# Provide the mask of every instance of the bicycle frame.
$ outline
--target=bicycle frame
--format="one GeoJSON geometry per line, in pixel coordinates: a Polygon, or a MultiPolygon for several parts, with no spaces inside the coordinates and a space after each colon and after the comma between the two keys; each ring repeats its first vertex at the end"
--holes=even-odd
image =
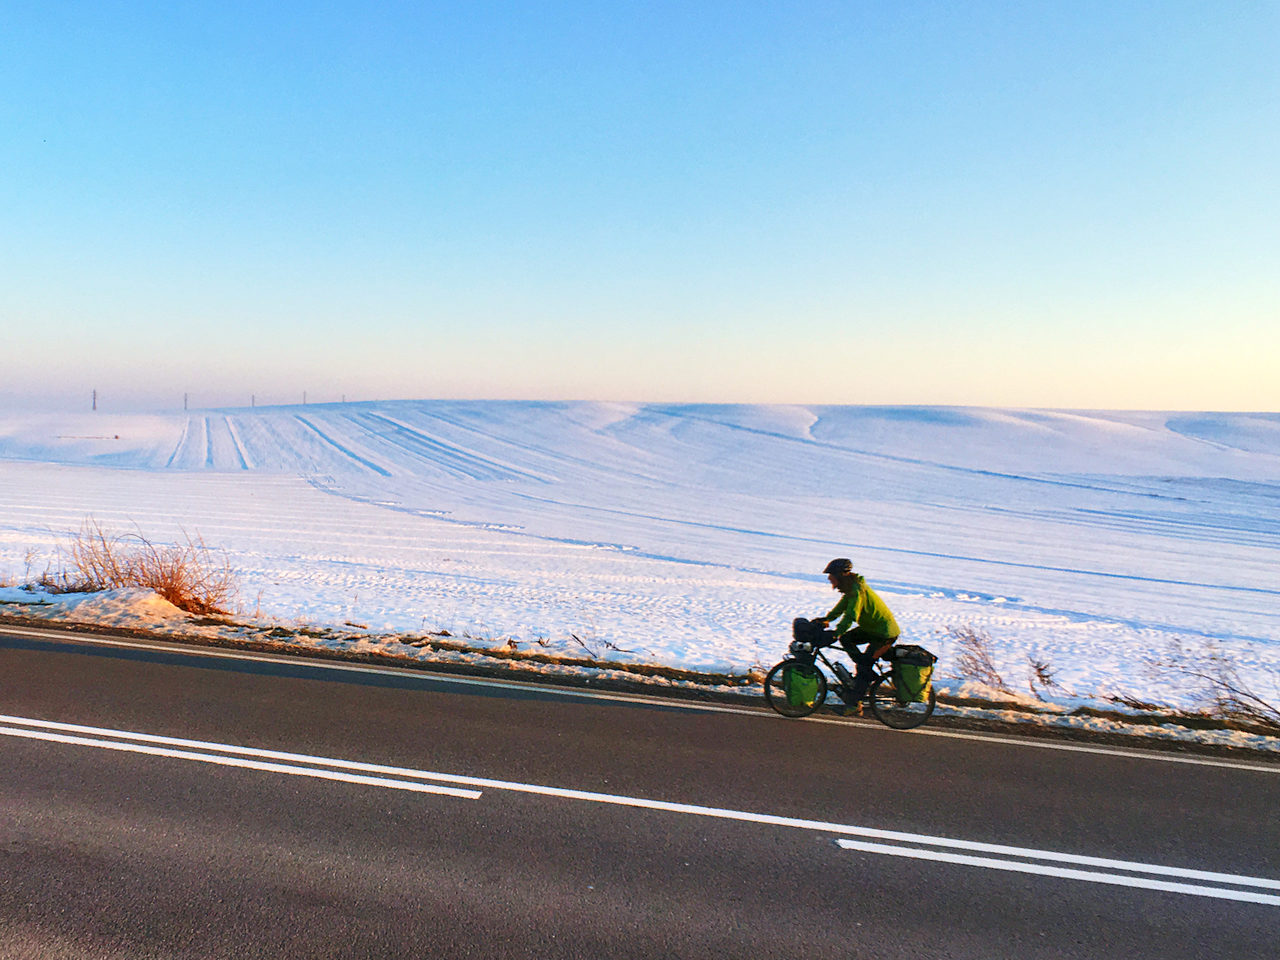
{"type": "MultiPolygon", "coordinates": [[[[836,687],[840,693],[841,699],[847,701],[847,694],[851,692],[848,686],[853,682],[855,672],[851,672],[841,662],[829,660],[822,650],[833,650],[832,646],[816,647],[802,654],[793,649],[789,652],[798,659],[810,656],[816,661],[820,661],[836,679],[836,687]]],[[[874,664],[871,669],[871,675],[868,679],[868,689],[875,681],[888,675],[887,671],[882,671],[874,664]]],[[[847,651],[842,651],[848,656],[847,651]]]]}

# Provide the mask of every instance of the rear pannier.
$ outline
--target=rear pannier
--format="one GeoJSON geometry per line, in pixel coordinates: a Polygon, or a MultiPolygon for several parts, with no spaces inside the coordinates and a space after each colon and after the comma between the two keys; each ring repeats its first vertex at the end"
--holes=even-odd
{"type": "Polygon", "coordinates": [[[925,702],[929,700],[933,668],[938,658],[923,647],[908,644],[893,647],[890,654],[894,684],[898,694],[897,699],[902,702],[925,702]]]}

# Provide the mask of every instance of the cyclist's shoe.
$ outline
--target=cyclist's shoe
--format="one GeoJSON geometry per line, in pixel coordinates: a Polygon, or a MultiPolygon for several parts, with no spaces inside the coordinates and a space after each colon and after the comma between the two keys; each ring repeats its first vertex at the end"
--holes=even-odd
{"type": "Polygon", "coordinates": [[[850,705],[841,703],[839,704],[833,704],[833,710],[838,716],[849,717],[858,717],[863,715],[863,706],[861,702],[850,705]]]}

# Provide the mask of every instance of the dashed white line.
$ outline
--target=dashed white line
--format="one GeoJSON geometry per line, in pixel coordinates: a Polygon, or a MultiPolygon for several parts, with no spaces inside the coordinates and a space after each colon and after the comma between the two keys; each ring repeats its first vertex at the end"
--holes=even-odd
{"type": "MultiPolygon", "coordinates": [[[[842,848],[893,856],[928,860],[1014,872],[1199,896],[1270,905],[1280,905],[1280,896],[1245,890],[1237,890],[1224,887],[1182,883],[1130,875],[1073,869],[1040,864],[952,853],[943,851],[865,842],[841,838],[836,841],[842,848]]],[[[1228,875],[1216,875],[1239,885],[1256,882],[1256,878],[1239,878],[1228,875]]],[[[1280,886],[1270,881],[1267,886],[1280,886]]],[[[1147,872],[1156,872],[1148,867],[1147,872]]]]}
{"type": "Polygon", "coordinates": [[[222,756],[112,740],[90,738],[44,731],[0,726],[0,735],[157,756],[270,772],[424,793],[438,794],[476,800],[483,794],[479,791],[447,787],[436,784],[367,776],[300,765],[274,763],[233,756],[222,756]]]}

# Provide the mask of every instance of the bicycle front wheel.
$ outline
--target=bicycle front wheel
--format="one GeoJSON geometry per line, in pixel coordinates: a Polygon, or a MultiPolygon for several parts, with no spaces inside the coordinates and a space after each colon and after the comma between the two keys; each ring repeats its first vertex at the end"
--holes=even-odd
{"type": "Polygon", "coordinates": [[[881,676],[875,681],[870,689],[869,698],[872,711],[877,719],[885,725],[895,729],[910,729],[920,725],[927,721],[933,712],[936,704],[936,692],[930,683],[927,699],[923,701],[900,700],[891,676],[881,676]]]}
{"type": "Polygon", "coordinates": [[[798,718],[810,715],[822,705],[826,698],[827,686],[825,674],[812,663],[794,659],[787,659],[774,666],[765,677],[764,688],[766,700],[771,708],[785,717],[798,718]]]}

